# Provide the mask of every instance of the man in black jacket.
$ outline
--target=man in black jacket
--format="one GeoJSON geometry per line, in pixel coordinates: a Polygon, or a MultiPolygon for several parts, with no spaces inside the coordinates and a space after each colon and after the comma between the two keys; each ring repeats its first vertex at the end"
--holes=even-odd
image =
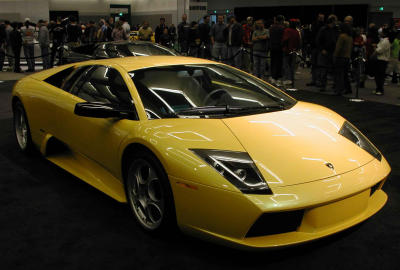
{"type": "Polygon", "coordinates": [[[212,58],[211,57],[211,47],[210,32],[211,28],[209,23],[210,21],[210,17],[211,16],[207,15],[203,17],[203,24],[202,22],[199,26],[200,46],[201,51],[200,53],[200,57],[208,59],[212,58]]]}
{"type": "Polygon", "coordinates": [[[228,21],[230,22],[225,30],[227,31],[226,37],[227,35],[227,43],[229,64],[237,68],[241,69],[242,67],[242,55],[241,50],[243,34],[243,30],[241,26],[236,20],[235,16],[231,16],[228,21]]]}
{"type": "Polygon", "coordinates": [[[269,30],[270,40],[270,44],[271,68],[271,72],[272,82],[275,83],[280,84],[276,82],[282,78],[283,54],[282,47],[282,40],[284,29],[284,23],[285,17],[281,15],[277,15],[275,19],[275,23],[271,25],[269,30]]]}
{"type": "Polygon", "coordinates": [[[318,58],[318,62],[320,90],[322,92],[326,90],[327,79],[328,71],[332,68],[333,64],[333,54],[335,50],[338,33],[336,26],[337,22],[337,17],[333,14],[328,17],[327,25],[321,28],[317,36],[316,43],[319,53],[318,58]]]}
{"type": "Polygon", "coordinates": [[[190,26],[187,22],[187,16],[188,15],[184,14],[182,16],[182,21],[178,26],[178,41],[181,53],[186,54],[187,54],[189,46],[189,38],[190,26]]]}
{"type": "Polygon", "coordinates": [[[156,43],[160,43],[161,41],[160,39],[162,34],[164,33],[164,29],[168,29],[168,28],[165,23],[165,18],[160,18],[160,24],[156,27],[155,32],[155,41],[156,43]]]}
{"type": "Polygon", "coordinates": [[[22,38],[21,34],[19,30],[19,24],[14,22],[12,25],[13,29],[10,33],[10,42],[12,47],[15,60],[14,68],[14,72],[20,73],[22,72],[20,66],[20,56],[22,45],[22,38]]]}
{"type": "Polygon", "coordinates": [[[66,30],[62,23],[60,18],[57,18],[57,22],[56,25],[54,25],[50,31],[50,35],[52,36],[52,43],[51,52],[50,67],[53,67],[56,54],[58,53],[59,61],[61,64],[62,54],[62,50],[61,46],[63,45],[65,40],[66,30]]]}
{"type": "Polygon", "coordinates": [[[317,47],[316,44],[316,39],[320,29],[324,26],[325,22],[325,15],[321,13],[319,14],[318,15],[317,20],[312,24],[311,29],[310,42],[311,40],[311,69],[312,79],[310,83],[307,83],[307,86],[313,86],[317,85],[318,75],[318,56],[319,52],[317,47]]]}

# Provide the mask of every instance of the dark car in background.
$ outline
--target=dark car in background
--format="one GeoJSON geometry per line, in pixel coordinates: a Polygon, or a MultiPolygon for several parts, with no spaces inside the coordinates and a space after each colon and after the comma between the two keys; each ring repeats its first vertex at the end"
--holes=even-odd
{"type": "Polygon", "coordinates": [[[96,59],[102,59],[122,57],[133,56],[167,55],[171,56],[179,55],[177,52],[170,48],[165,47],[156,43],[140,41],[120,41],[116,42],[108,42],[88,44],[83,45],[75,47],[72,47],[65,45],[62,50],[62,64],[72,63],[96,59]]]}

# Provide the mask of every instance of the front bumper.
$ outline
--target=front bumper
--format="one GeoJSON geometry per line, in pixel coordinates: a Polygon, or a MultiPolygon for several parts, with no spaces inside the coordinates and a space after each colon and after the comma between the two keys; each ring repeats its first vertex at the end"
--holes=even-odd
{"type": "Polygon", "coordinates": [[[245,248],[270,248],[298,244],[327,236],[355,225],[372,216],[383,207],[387,200],[387,196],[381,188],[391,169],[385,160],[380,161],[375,160],[355,170],[333,177],[313,182],[290,186],[273,188],[274,195],[249,195],[201,185],[170,176],[170,180],[174,195],[178,224],[183,231],[227,245],[245,248]],[[249,230],[260,217],[266,213],[287,212],[300,210],[304,212],[299,226],[295,230],[288,232],[248,237],[249,230]],[[371,195],[372,187],[377,190],[371,195]],[[379,187],[374,187],[379,182],[379,187]]]}

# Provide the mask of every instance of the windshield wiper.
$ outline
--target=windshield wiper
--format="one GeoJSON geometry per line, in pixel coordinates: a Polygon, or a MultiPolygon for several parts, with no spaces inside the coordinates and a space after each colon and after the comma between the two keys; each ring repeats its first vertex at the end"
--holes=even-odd
{"type": "Polygon", "coordinates": [[[228,105],[220,106],[212,106],[194,107],[189,109],[183,110],[176,112],[177,115],[205,115],[236,114],[248,113],[262,111],[268,112],[280,110],[284,110],[285,106],[281,104],[274,105],[251,107],[232,107],[228,105]]]}

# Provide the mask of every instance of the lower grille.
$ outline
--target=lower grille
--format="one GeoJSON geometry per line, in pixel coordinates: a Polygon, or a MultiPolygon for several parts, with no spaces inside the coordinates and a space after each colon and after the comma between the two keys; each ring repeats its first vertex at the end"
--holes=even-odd
{"type": "Polygon", "coordinates": [[[267,235],[284,233],[289,232],[296,231],[300,225],[304,214],[304,210],[296,210],[298,211],[282,212],[270,213],[266,213],[262,214],[252,226],[246,235],[246,237],[250,237],[263,236],[267,235]]]}

